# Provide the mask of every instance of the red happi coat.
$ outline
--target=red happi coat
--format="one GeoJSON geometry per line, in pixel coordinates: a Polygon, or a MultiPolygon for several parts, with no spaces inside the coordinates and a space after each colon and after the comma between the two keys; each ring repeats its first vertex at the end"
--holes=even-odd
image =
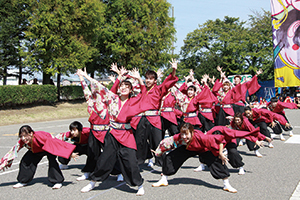
{"type": "Polygon", "coordinates": [[[198,98],[199,102],[199,112],[206,118],[214,122],[214,115],[213,111],[215,106],[218,102],[218,100],[213,94],[210,90],[208,86],[207,87],[206,84],[201,93],[201,98],[202,99],[198,98]],[[210,109],[210,112],[206,112],[207,109],[210,109]]]}
{"type": "Polygon", "coordinates": [[[285,108],[290,109],[295,109],[299,108],[297,106],[297,104],[293,103],[286,103],[278,101],[276,106],[274,107],[273,108],[270,101],[267,105],[267,107],[270,111],[283,115],[285,115],[285,111],[284,110],[285,108]]]}
{"type": "Polygon", "coordinates": [[[247,90],[250,96],[254,94],[254,93],[258,91],[261,86],[259,85],[257,80],[257,76],[255,75],[252,79],[252,80],[245,83],[236,85],[233,89],[233,100],[234,104],[235,104],[239,105],[244,106],[246,96],[247,90]]]}
{"type": "MultiPolygon", "coordinates": [[[[244,117],[243,118],[243,123],[239,126],[234,123],[234,121],[231,121],[230,124],[233,129],[238,130],[244,131],[248,131],[250,132],[255,130],[255,127],[249,122],[248,118],[244,117]]],[[[254,138],[256,137],[250,135],[244,138],[247,139],[255,143],[257,140],[261,140],[260,141],[265,139],[265,136],[261,134],[260,135],[259,133],[258,138],[254,138]]]]}
{"type": "Polygon", "coordinates": [[[170,91],[168,94],[164,96],[162,100],[162,104],[160,109],[160,113],[161,117],[162,117],[168,120],[174,124],[178,125],[177,123],[177,119],[174,107],[176,102],[175,98],[170,91]],[[166,110],[165,108],[172,108],[173,111],[166,110]]]}
{"type": "MultiPolygon", "coordinates": [[[[212,90],[212,93],[218,98],[220,106],[222,107],[225,112],[226,113],[231,116],[235,115],[234,114],[234,111],[231,105],[233,102],[233,90],[231,89],[228,90],[227,93],[223,92],[222,89],[223,84],[218,80],[217,80],[212,90]],[[224,105],[228,106],[229,107],[224,107],[224,105]]],[[[218,112],[218,110],[215,111],[218,112]]]]}
{"type": "MultiPolygon", "coordinates": [[[[61,157],[65,158],[69,158],[74,150],[76,146],[71,144],[52,137],[50,133],[42,131],[35,131],[33,134],[32,142],[27,145],[26,145],[28,149],[34,153],[44,152],[45,151],[51,154],[61,157]]],[[[19,140],[20,147],[22,147],[26,144],[21,140],[19,140]]]]}
{"type": "Polygon", "coordinates": [[[202,126],[202,125],[198,117],[199,100],[197,99],[201,97],[200,96],[202,92],[200,92],[197,96],[190,98],[179,90],[174,87],[170,89],[172,90],[171,91],[176,100],[177,105],[178,105],[183,113],[183,119],[184,121],[192,124],[193,125],[197,125],[202,126]],[[193,115],[194,116],[188,116],[191,112],[193,115]]]}
{"type": "MultiPolygon", "coordinates": [[[[145,92],[141,97],[140,104],[141,108],[140,109],[144,111],[154,110],[158,111],[161,105],[161,101],[164,95],[165,96],[168,92],[169,88],[170,88],[175,85],[175,84],[178,80],[178,77],[173,77],[171,73],[163,82],[162,84],[158,85],[155,84],[150,90],[145,92]]],[[[159,115],[155,116],[146,116],[146,117],[153,126],[161,130],[161,120],[159,115]]],[[[140,116],[137,116],[132,119],[131,123],[132,127],[136,129],[137,126],[140,120],[140,116]]]]}
{"type": "Polygon", "coordinates": [[[259,131],[261,130],[258,128],[256,128],[250,132],[248,131],[243,131],[235,130],[228,128],[225,126],[216,126],[214,127],[205,134],[209,135],[213,134],[216,130],[217,131],[221,132],[222,135],[224,135],[225,141],[228,143],[232,142],[236,143],[236,138],[245,138],[255,142],[257,140],[253,140],[253,137],[254,137],[258,139],[263,138],[263,136],[259,131]],[[248,137],[250,136],[254,136],[252,137],[248,137]]]}
{"type": "Polygon", "coordinates": [[[252,111],[252,120],[256,123],[262,122],[263,121],[267,123],[267,124],[271,123],[275,120],[277,120],[280,124],[285,125],[287,122],[285,118],[281,115],[273,112],[266,109],[261,109],[253,108],[252,111]]]}
{"type": "MultiPolygon", "coordinates": [[[[197,130],[195,129],[191,139],[189,143],[187,144],[186,145],[186,149],[190,151],[203,152],[207,151],[211,151],[215,156],[218,156],[219,154],[219,147],[220,143],[225,143],[224,136],[222,135],[207,135],[203,134],[200,130],[197,130]]],[[[180,132],[179,134],[175,134],[173,137],[176,144],[185,144],[181,137],[180,132]]]]}
{"type": "Polygon", "coordinates": [[[134,136],[131,128],[129,129],[121,129],[113,128],[112,123],[115,122],[119,124],[129,124],[132,118],[139,113],[145,111],[139,108],[143,107],[139,105],[141,98],[142,93],[147,91],[144,85],[141,86],[141,93],[136,96],[137,97],[132,97],[126,100],[122,107],[120,97],[95,80],[91,80],[91,84],[95,87],[95,91],[103,98],[101,102],[104,102],[108,108],[108,112],[110,120],[110,132],[118,142],[125,146],[136,150],[136,144],[134,136]]]}

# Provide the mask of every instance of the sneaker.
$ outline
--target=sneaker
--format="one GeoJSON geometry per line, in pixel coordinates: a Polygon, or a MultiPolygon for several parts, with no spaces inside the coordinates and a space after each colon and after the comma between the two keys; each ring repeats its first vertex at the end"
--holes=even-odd
{"type": "Polygon", "coordinates": [[[59,166],[60,170],[64,170],[69,168],[68,165],[62,164],[60,165],[59,166]]]}
{"type": "Polygon", "coordinates": [[[262,158],[263,156],[257,151],[259,150],[255,150],[254,153],[255,153],[257,157],[262,158]]]}
{"type": "Polygon", "coordinates": [[[149,159],[148,165],[146,166],[150,167],[153,167],[154,165],[152,159],[149,159]]]}
{"type": "Polygon", "coordinates": [[[270,148],[274,148],[273,144],[271,143],[269,143],[268,147],[270,148]]]}
{"type": "Polygon", "coordinates": [[[76,179],[78,181],[80,181],[88,179],[90,174],[88,171],[87,173],[85,173],[81,176],[76,179]]]}
{"type": "Polygon", "coordinates": [[[51,188],[54,189],[60,189],[62,187],[62,183],[57,183],[51,188]]]}
{"type": "Polygon", "coordinates": [[[226,191],[227,191],[231,193],[237,193],[237,190],[230,185],[225,185],[227,186],[224,186],[223,190],[226,191]]]}
{"type": "Polygon", "coordinates": [[[271,139],[274,139],[276,135],[277,134],[271,133],[271,139]]]}
{"type": "Polygon", "coordinates": [[[289,136],[292,137],[294,135],[292,131],[290,131],[289,136]]]}
{"type": "Polygon", "coordinates": [[[239,142],[239,146],[243,146],[244,145],[243,140],[240,140],[239,142]]]}
{"type": "Polygon", "coordinates": [[[153,184],[152,183],[152,187],[153,187],[168,186],[168,182],[167,179],[163,178],[162,177],[159,181],[153,184]]]}
{"type": "Polygon", "coordinates": [[[285,141],[285,137],[284,139],[283,134],[280,134],[280,139],[281,141],[285,141]]]}
{"type": "Polygon", "coordinates": [[[244,169],[245,168],[241,167],[239,169],[238,175],[244,175],[245,173],[244,169]]]}
{"type": "Polygon", "coordinates": [[[138,189],[137,194],[136,192],[136,196],[143,196],[145,193],[143,186],[140,186],[138,189]]]}
{"type": "Polygon", "coordinates": [[[194,172],[199,172],[205,170],[205,165],[201,163],[199,167],[195,169],[194,168],[194,172]]]}
{"type": "Polygon", "coordinates": [[[122,174],[119,174],[117,178],[118,183],[119,182],[123,182],[124,180],[122,174]]]}
{"type": "Polygon", "coordinates": [[[13,188],[16,189],[21,188],[27,185],[26,183],[18,183],[14,185],[13,188]]]}
{"type": "Polygon", "coordinates": [[[91,181],[88,185],[81,189],[81,192],[84,193],[91,191],[93,189],[94,189],[96,182],[91,181]]]}

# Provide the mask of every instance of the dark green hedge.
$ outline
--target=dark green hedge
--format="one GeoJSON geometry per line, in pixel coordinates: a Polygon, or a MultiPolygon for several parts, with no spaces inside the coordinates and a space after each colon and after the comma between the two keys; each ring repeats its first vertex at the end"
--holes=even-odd
{"type": "Polygon", "coordinates": [[[4,107],[5,106],[10,106],[19,105],[30,104],[40,102],[55,102],[57,99],[57,89],[55,86],[51,85],[3,85],[5,86],[0,86],[0,106],[4,107]]]}
{"type": "Polygon", "coordinates": [[[61,86],[61,91],[60,95],[62,100],[69,100],[80,99],[84,98],[83,90],[81,86],[63,86],[62,88],[61,86]]]}

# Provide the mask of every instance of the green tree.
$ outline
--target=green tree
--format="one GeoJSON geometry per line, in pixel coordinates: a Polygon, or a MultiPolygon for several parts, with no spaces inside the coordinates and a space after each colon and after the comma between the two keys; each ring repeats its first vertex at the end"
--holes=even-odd
{"type": "Polygon", "coordinates": [[[274,80],[274,63],[272,55],[273,53],[272,27],[271,20],[271,12],[263,10],[260,12],[253,12],[253,15],[250,15],[249,24],[249,32],[251,40],[249,40],[248,47],[247,55],[245,58],[247,68],[250,73],[255,71],[259,68],[263,68],[264,73],[258,77],[261,80],[274,80]]]}
{"type": "Polygon", "coordinates": [[[180,54],[182,58],[180,67],[183,74],[187,74],[189,69],[194,69],[196,78],[200,79],[202,75],[206,73],[214,76],[219,77],[219,72],[217,72],[216,67],[219,66],[223,68],[227,75],[240,74],[250,74],[254,75],[256,71],[261,67],[264,71],[263,76],[259,77],[265,80],[269,80],[273,74],[270,76],[270,71],[272,64],[272,38],[270,18],[270,13],[265,11],[263,14],[256,12],[250,17],[248,26],[246,26],[246,22],[240,22],[239,18],[236,18],[225,16],[224,20],[216,19],[215,21],[209,20],[202,25],[199,25],[199,28],[188,34],[180,54]]]}
{"type": "Polygon", "coordinates": [[[224,71],[231,73],[242,70],[244,66],[244,61],[241,53],[246,49],[245,36],[248,33],[244,27],[245,22],[240,22],[238,17],[236,18],[225,16],[224,20],[216,19],[215,21],[209,20],[202,25],[199,25],[199,28],[188,34],[184,42],[184,45],[181,49],[181,67],[184,73],[190,69],[194,69],[195,75],[196,78],[200,79],[202,75],[206,73],[211,75],[218,76],[216,68],[218,65],[222,67],[224,71]]]}
{"type": "Polygon", "coordinates": [[[49,83],[50,76],[58,72],[58,82],[60,78],[60,74],[74,73],[76,69],[84,67],[86,63],[90,61],[92,56],[97,53],[95,42],[101,33],[101,28],[103,20],[103,4],[96,0],[77,0],[73,1],[55,0],[47,0],[39,1],[31,0],[30,9],[26,10],[30,15],[29,20],[30,24],[26,33],[28,52],[26,58],[26,63],[35,67],[36,70],[43,72],[43,83],[45,84],[49,83]]]}
{"type": "Polygon", "coordinates": [[[27,8],[27,4],[25,0],[2,0],[0,3],[0,75],[3,79],[3,84],[6,85],[6,80],[8,76],[15,76],[19,77],[19,84],[22,77],[22,73],[29,73],[22,71],[22,42],[24,39],[24,32],[26,29],[28,24],[27,17],[23,11],[27,8]],[[10,74],[7,70],[18,67],[19,69],[19,73],[10,74]]]}
{"type": "Polygon", "coordinates": [[[103,1],[105,5],[105,24],[103,28],[102,36],[99,42],[98,47],[100,54],[94,58],[90,66],[98,66],[96,70],[107,72],[112,62],[116,62],[120,65],[122,65],[129,69],[137,67],[143,72],[150,68],[155,70],[165,65],[170,60],[171,56],[172,41],[174,40],[175,29],[173,24],[175,19],[169,16],[170,4],[165,0],[130,0],[118,0],[108,1],[103,1]]]}

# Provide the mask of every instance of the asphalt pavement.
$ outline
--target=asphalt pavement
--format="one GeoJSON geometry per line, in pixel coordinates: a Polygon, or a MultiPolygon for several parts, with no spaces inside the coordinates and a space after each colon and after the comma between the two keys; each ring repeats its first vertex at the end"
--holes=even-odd
{"type": "MultiPolygon", "coordinates": [[[[76,161],[72,160],[69,164],[69,169],[62,171],[65,178],[62,189],[54,190],[51,189],[52,185],[47,178],[48,163],[46,158],[43,158],[38,167],[33,181],[27,186],[19,189],[13,189],[13,185],[17,183],[18,165],[22,156],[27,150],[23,149],[19,152],[19,156],[15,160],[12,167],[3,172],[0,172],[0,199],[32,199],[30,200],[39,199],[49,200],[60,199],[68,200],[81,199],[146,199],[211,199],[215,200],[234,199],[252,199],[293,200],[300,199],[300,189],[299,185],[300,175],[300,110],[286,110],[287,116],[294,128],[294,137],[289,137],[288,132],[284,132],[285,141],[281,141],[275,136],[273,149],[268,148],[267,146],[259,150],[263,157],[261,158],[256,157],[253,152],[249,152],[246,145],[238,147],[244,162],[245,175],[238,175],[238,169],[235,169],[228,165],[231,175],[229,179],[232,186],[239,191],[234,194],[222,190],[223,184],[222,180],[215,180],[211,175],[207,168],[201,172],[194,172],[193,169],[199,166],[198,158],[190,158],[175,175],[169,177],[169,186],[166,187],[154,188],[150,186],[160,178],[161,168],[156,166],[148,168],[146,164],[141,165],[141,173],[144,179],[145,196],[136,197],[137,187],[131,187],[124,183],[116,181],[117,176],[110,176],[106,181],[97,183],[96,188],[88,193],[81,193],[80,191],[89,181],[76,181],[76,178],[82,175],[81,170],[85,162],[86,156],[82,156],[76,161]]],[[[56,134],[67,131],[70,123],[75,120],[82,122],[86,126],[90,126],[86,118],[80,118],[78,119],[71,119],[32,123],[27,124],[37,131],[40,130],[56,134]]],[[[21,124],[16,125],[0,126],[0,157],[3,157],[18,140],[17,133],[21,124]]]]}

